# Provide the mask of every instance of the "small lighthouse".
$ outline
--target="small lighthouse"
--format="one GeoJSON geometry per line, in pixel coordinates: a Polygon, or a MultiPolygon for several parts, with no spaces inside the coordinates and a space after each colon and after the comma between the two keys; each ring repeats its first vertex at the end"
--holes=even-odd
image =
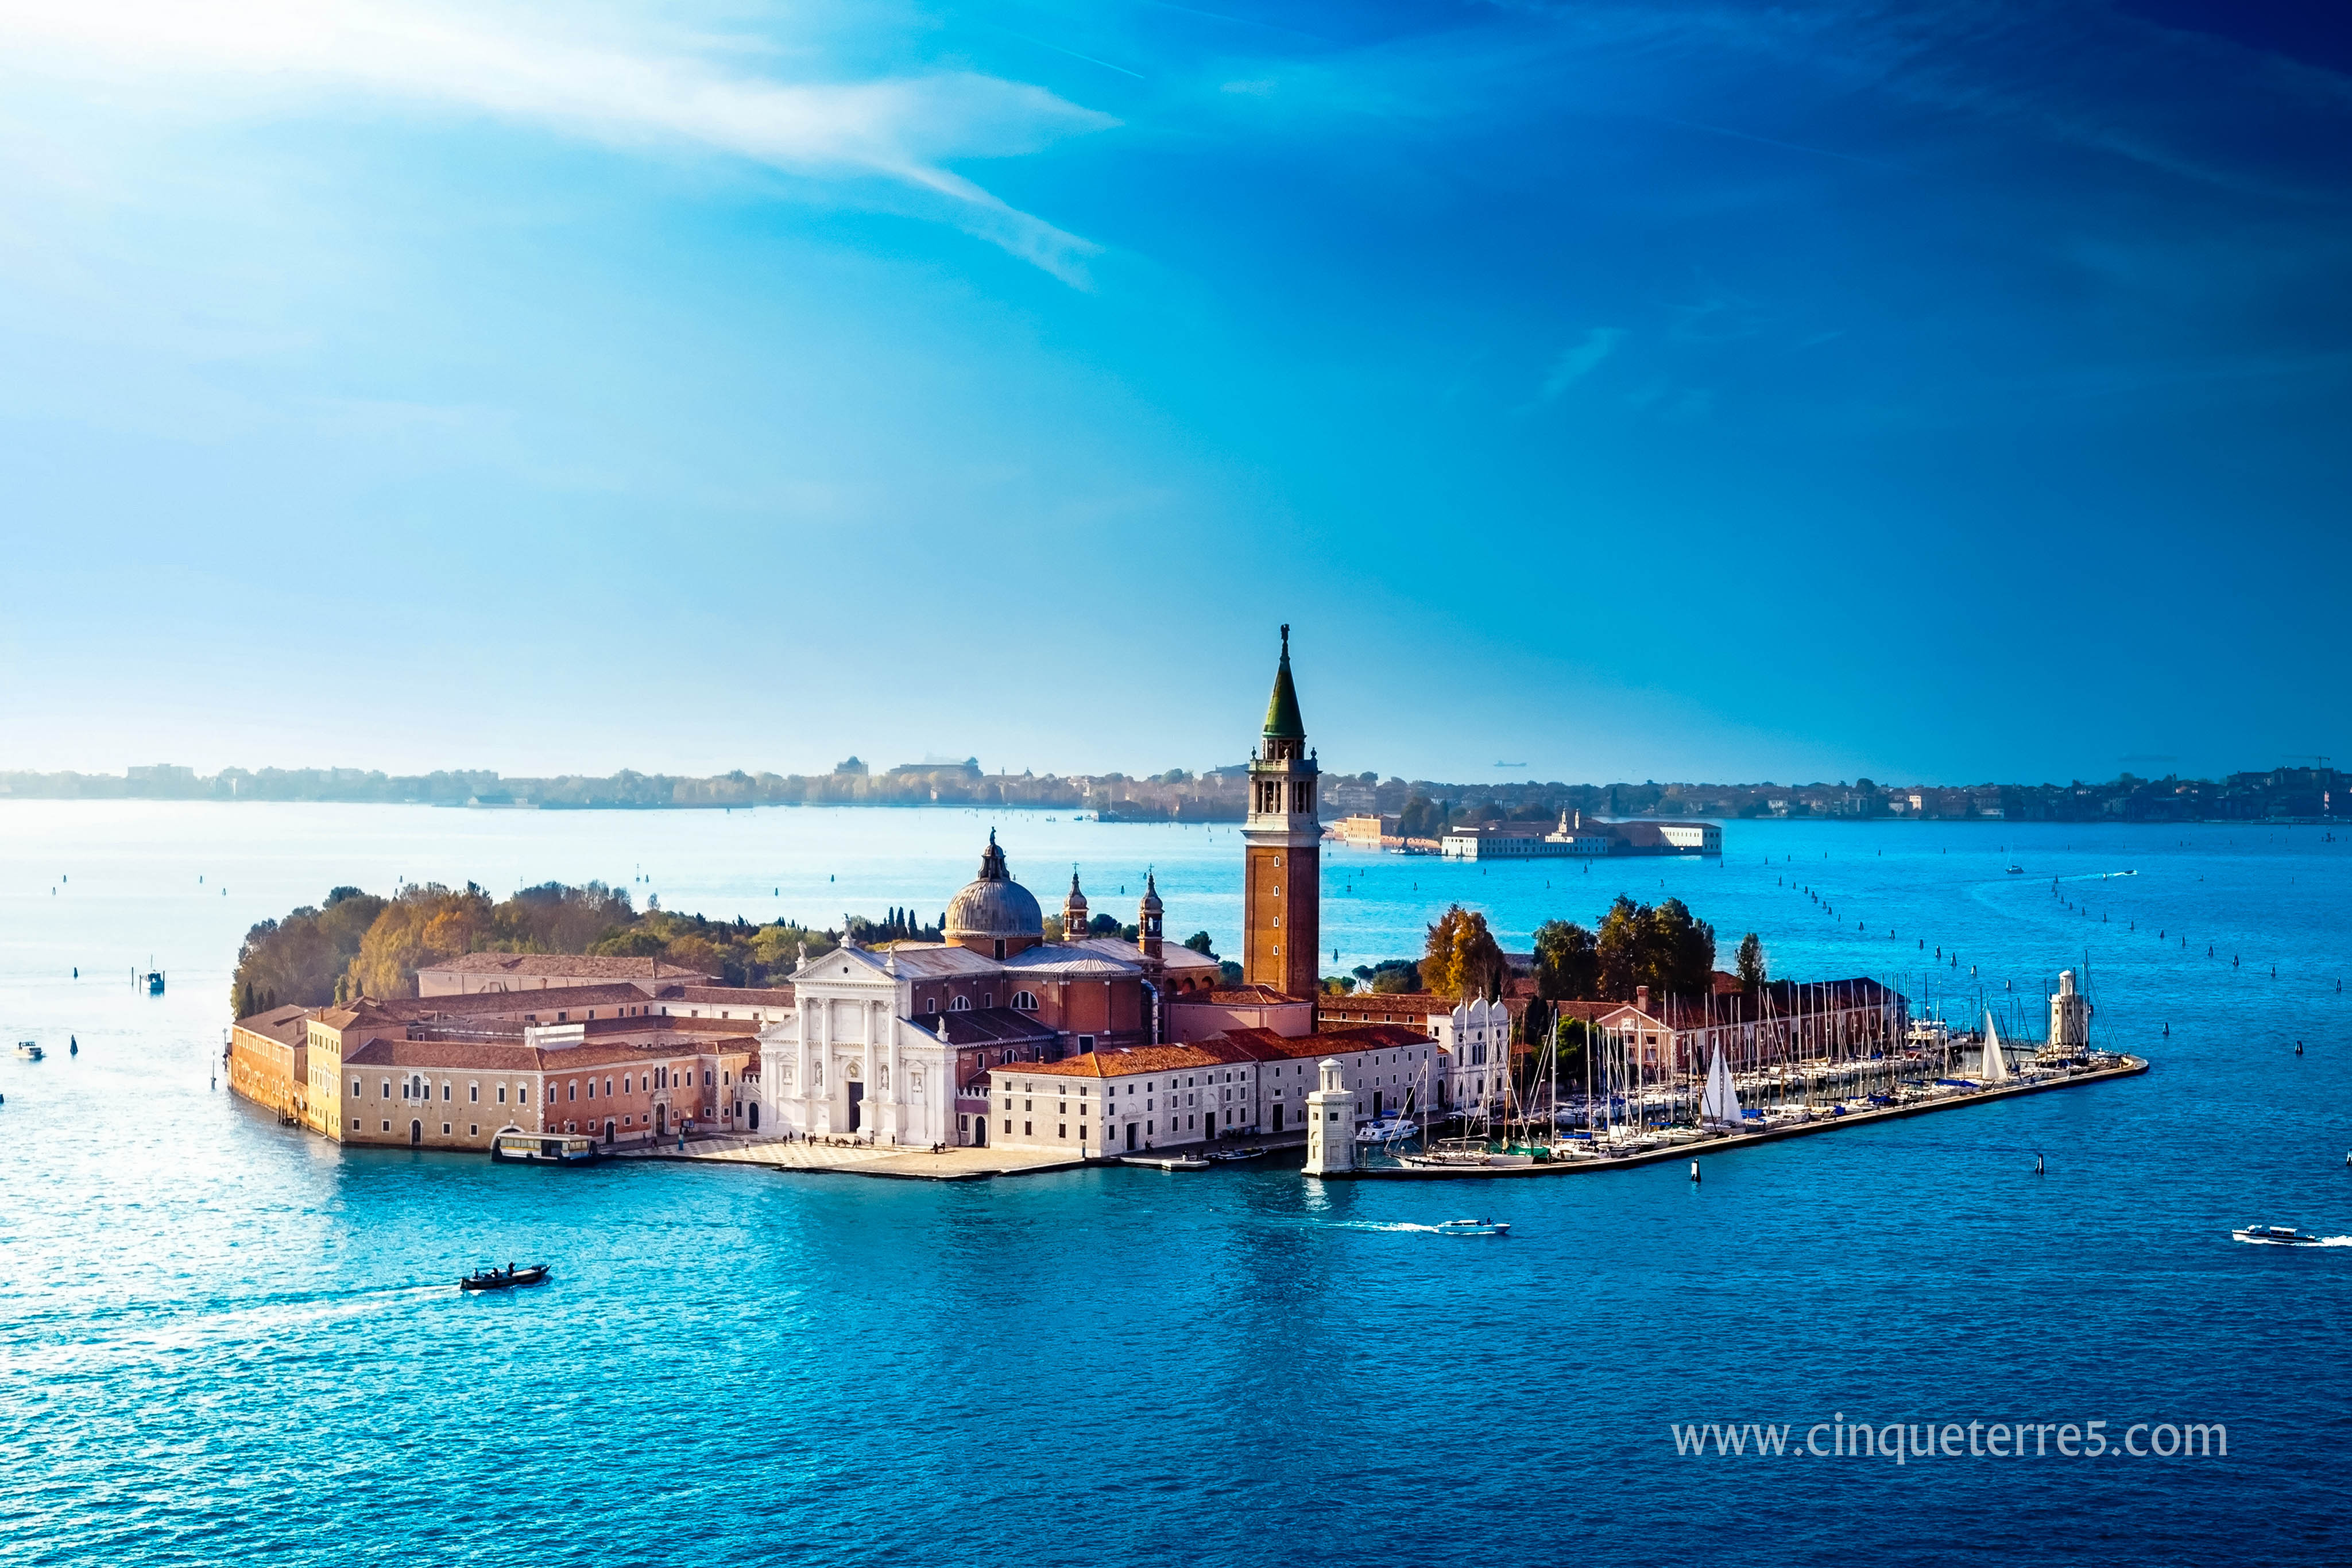
{"type": "Polygon", "coordinates": [[[1354,1095],[1343,1086],[1341,1062],[1328,1058],[1318,1064],[1319,1086],[1307,1099],[1309,1123],[1305,1175],[1318,1176],[1351,1173],[1354,1144],[1354,1095]]]}

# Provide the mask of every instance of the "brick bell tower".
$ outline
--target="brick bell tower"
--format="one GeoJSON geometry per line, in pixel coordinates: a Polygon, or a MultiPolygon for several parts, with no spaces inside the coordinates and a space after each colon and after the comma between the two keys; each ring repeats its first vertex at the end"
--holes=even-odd
{"type": "Polygon", "coordinates": [[[1321,837],[1317,794],[1318,765],[1308,747],[1291,673],[1286,624],[1281,628],[1282,650],[1258,752],[1249,765],[1250,802],[1244,830],[1245,858],[1244,978],[1292,996],[1309,997],[1317,990],[1319,936],[1319,845],[1321,837]]]}

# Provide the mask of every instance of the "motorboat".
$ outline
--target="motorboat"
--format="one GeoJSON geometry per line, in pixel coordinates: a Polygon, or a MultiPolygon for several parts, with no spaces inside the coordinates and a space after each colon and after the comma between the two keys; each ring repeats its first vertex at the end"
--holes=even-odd
{"type": "Polygon", "coordinates": [[[21,1040],[16,1046],[16,1055],[21,1060],[37,1061],[44,1060],[46,1053],[43,1047],[32,1040],[21,1040]]]}
{"type": "Polygon", "coordinates": [[[1120,1163],[1129,1166],[1171,1171],[1200,1171],[1211,1168],[1211,1160],[1202,1155],[1139,1155],[1121,1156],[1120,1163]]]}
{"type": "Polygon", "coordinates": [[[550,1270],[545,1264],[519,1269],[510,1264],[507,1268],[480,1270],[460,1279],[460,1289],[464,1291],[482,1291],[503,1290],[542,1283],[549,1277],[550,1270]]]}
{"type": "Polygon", "coordinates": [[[2012,863],[2006,868],[2006,874],[2015,875],[2023,873],[2022,865],[2012,863]]]}
{"type": "Polygon", "coordinates": [[[2233,1230],[2231,1234],[2235,1239],[2244,1242],[2284,1246],[2305,1246],[2317,1244],[2320,1239],[2314,1235],[2289,1228],[2268,1226],[2252,1226],[2233,1230]]]}
{"type": "Polygon", "coordinates": [[[1244,1163],[1262,1158],[1271,1152],[1267,1147],[1254,1146],[1241,1149],[1213,1149],[1205,1152],[1203,1157],[1208,1161],[1219,1163],[1244,1163]]]}
{"type": "Polygon", "coordinates": [[[1355,1135],[1357,1143],[1367,1145],[1392,1143],[1413,1135],[1418,1130],[1416,1124],[1405,1118],[1391,1118],[1366,1124],[1358,1129],[1355,1135]]]}
{"type": "Polygon", "coordinates": [[[1465,1237],[1507,1235],[1510,1228],[1509,1223],[1483,1218],[1459,1218],[1443,1222],[1433,1228],[1436,1234],[1465,1237]]]}

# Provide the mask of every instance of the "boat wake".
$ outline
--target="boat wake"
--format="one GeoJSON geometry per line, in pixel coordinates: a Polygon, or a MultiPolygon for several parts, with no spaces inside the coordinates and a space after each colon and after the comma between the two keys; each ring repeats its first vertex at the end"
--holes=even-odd
{"type": "Polygon", "coordinates": [[[1400,1222],[1341,1221],[1334,1223],[1332,1228],[1377,1232],[1402,1233],[1436,1233],[1439,1228],[1432,1225],[1400,1222]]]}

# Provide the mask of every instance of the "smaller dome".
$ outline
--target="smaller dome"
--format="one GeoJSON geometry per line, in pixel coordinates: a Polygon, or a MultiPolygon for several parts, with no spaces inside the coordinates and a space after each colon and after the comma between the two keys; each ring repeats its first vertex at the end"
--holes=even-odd
{"type": "Polygon", "coordinates": [[[1043,938],[1043,913],[1035,897],[1011,877],[992,829],[976,879],[957,893],[947,907],[944,937],[950,942],[971,938],[1043,938]]]}

